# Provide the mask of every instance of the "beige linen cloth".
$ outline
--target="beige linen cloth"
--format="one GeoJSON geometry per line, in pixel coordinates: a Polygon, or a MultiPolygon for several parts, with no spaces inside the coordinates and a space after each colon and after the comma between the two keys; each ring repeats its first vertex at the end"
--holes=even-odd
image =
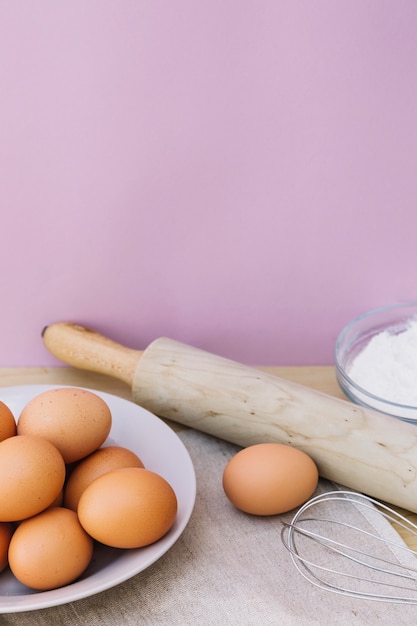
{"type": "MultiPolygon", "coordinates": [[[[194,512],[185,531],[168,553],[146,570],[126,582],[92,597],[65,605],[30,612],[0,615],[0,624],[22,626],[55,626],[59,625],[94,626],[145,625],[154,626],[229,626],[289,626],[302,625],[315,626],[362,625],[377,626],[408,625],[414,623],[417,617],[417,606],[382,603],[337,595],[314,587],[297,572],[280,538],[282,518],[289,521],[294,513],[279,517],[262,518],[250,516],[236,510],[225,497],[221,482],[223,470],[228,460],[240,449],[236,446],[196,431],[186,431],[179,434],[190,454],[196,470],[198,490],[194,512]]],[[[386,521],[381,518],[377,529],[381,536],[398,540],[398,535],[386,521]]],[[[366,526],[369,522],[351,505],[349,511],[349,519],[366,526]]],[[[321,480],[320,489],[330,489],[329,485],[321,480]]]]}

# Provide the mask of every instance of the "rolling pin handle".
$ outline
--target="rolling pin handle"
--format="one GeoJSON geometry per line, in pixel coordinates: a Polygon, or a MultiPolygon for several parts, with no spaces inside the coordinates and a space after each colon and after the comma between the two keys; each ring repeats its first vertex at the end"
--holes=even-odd
{"type": "Polygon", "coordinates": [[[45,346],[51,354],[71,366],[115,377],[131,386],[136,368],[142,352],[128,348],[80,324],[64,322],[57,322],[44,327],[42,331],[42,338],[45,346]]]}

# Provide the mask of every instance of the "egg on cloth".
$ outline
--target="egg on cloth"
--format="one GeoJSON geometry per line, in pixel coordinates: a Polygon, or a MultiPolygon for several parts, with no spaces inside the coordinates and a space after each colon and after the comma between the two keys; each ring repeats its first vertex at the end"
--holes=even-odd
{"type": "Polygon", "coordinates": [[[116,548],[140,548],[155,542],[164,536],[174,524],[177,512],[177,497],[171,485],[160,475],[144,468],[121,468],[106,473],[100,476],[87,486],[80,498],[77,511],[80,522],[88,534],[101,543],[116,548]]]}
{"type": "Polygon", "coordinates": [[[85,570],[91,561],[94,543],[81,526],[75,512],[65,508],[55,507],[47,510],[29,519],[22,521],[14,532],[10,542],[8,556],[10,569],[14,575],[22,584],[37,590],[48,590],[60,587],[76,580],[85,570]]]}
{"type": "Polygon", "coordinates": [[[285,444],[273,443],[261,443],[244,448],[231,458],[223,471],[223,488],[227,497],[236,508],[253,515],[265,516],[281,514],[289,511],[303,504],[313,493],[317,487],[319,475],[317,467],[313,460],[307,454],[300,450],[285,444]]]}
{"type": "Polygon", "coordinates": [[[66,464],[75,462],[93,452],[103,444],[110,432],[112,421],[111,411],[106,402],[96,394],[88,390],[68,387],[63,387],[46,391],[39,394],[27,403],[19,415],[17,422],[17,435],[35,435],[46,438],[53,443],[61,453],[66,464]]]}

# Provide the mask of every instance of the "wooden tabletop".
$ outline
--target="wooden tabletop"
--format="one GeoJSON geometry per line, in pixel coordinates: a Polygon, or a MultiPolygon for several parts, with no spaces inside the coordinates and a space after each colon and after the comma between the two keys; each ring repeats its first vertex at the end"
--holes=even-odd
{"type": "MultiPolygon", "coordinates": [[[[114,378],[99,374],[70,367],[55,367],[53,368],[0,368],[0,387],[36,384],[74,385],[107,392],[126,399],[131,400],[131,390],[127,384],[114,378]]],[[[261,367],[259,368],[278,376],[339,398],[346,399],[337,382],[334,366],[304,366],[300,367],[261,367]]],[[[410,547],[417,550],[417,538],[401,528],[396,529],[410,547]]],[[[392,507],[416,524],[417,524],[417,514],[412,513],[396,507],[392,507]]],[[[176,431],[181,430],[184,426],[164,420],[176,431]]]]}

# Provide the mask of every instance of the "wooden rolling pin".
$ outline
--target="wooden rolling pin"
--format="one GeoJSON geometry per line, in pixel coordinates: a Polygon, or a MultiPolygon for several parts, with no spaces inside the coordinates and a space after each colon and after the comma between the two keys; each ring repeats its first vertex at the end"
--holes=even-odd
{"type": "Polygon", "coordinates": [[[70,323],[56,323],[46,327],[42,333],[45,347],[59,359],[75,367],[113,376],[129,384],[135,402],[155,414],[205,432],[244,447],[261,442],[277,442],[291,445],[305,451],[317,464],[321,476],[376,498],[417,513],[417,427],[413,425],[286,380],[167,338],[160,338],[151,343],[143,352],[125,347],[85,327],[70,323]]]}

